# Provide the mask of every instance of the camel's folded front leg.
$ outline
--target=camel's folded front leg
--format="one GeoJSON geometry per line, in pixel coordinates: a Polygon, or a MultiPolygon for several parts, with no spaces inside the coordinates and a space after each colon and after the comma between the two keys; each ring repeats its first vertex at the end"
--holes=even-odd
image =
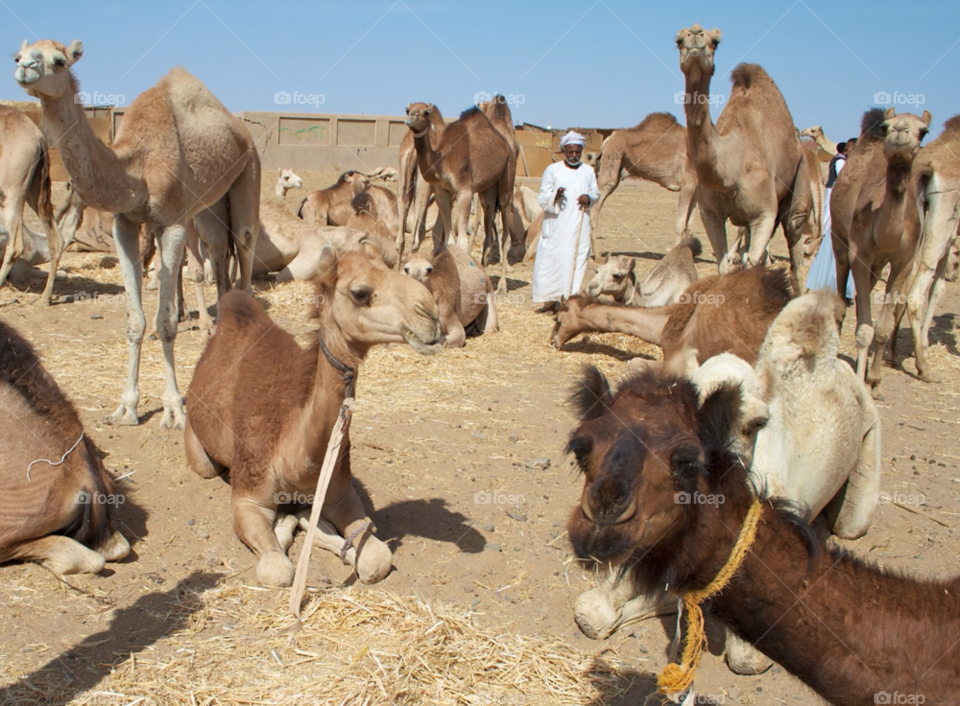
{"type": "Polygon", "coordinates": [[[258,557],[256,572],[258,581],[266,586],[284,587],[292,585],[294,577],[294,568],[287,556],[278,536],[282,536],[285,525],[281,522],[281,527],[275,530],[276,509],[264,507],[253,500],[235,493],[232,501],[234,528],[237,535],[258,557]]]}

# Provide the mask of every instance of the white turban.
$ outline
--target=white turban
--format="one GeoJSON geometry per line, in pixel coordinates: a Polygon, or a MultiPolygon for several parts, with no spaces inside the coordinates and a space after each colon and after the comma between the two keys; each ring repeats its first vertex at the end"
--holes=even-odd
{"type": "Polygon", "coordinates": [[[560,149],[562,150],[566,145],[571,144],[578,145],[582,147],[586,145],[586,137],[572,130],[561,138],[560,143],[560,149]]]}

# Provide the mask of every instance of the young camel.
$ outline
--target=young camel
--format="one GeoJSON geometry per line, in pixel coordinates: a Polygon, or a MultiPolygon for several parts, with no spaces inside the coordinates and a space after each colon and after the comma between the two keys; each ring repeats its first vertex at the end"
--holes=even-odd
{"type": "Polygon", "coordinates": [[[43,134],[26,115],[19,111],[5,106],[0,106],[0,203],[2,207],[0,214],[10,234],[10,241],[4,252],[0,272],[0,287],[6,281],[15,263],[25,252],[23,210],[25,204],[29,205],[41,221],[47,240],[48,257],[52,259],[45,286],[39,301],[45,305],[51,304],[55,277],[64,245],[53,215],[51,192],[49,152],[43,134]]]}
{"type": "Polygon", "coordinates": [[[325,189],[312,192],[302,200],[297,215],[307,223],[316,226],[341,226],[345,225],[354,211],[350,205],[352,198],[370,187],[370,181],[367,175],[355,170],[350,170],[341,174],[336,183],[325,189]]]}
{"type": "Polygon", "coordinates": [[[175,281],[182,256],[188,228],[193,228],[193,216],[226,197],[230,202],[231,229],[237,240],[241,287],[249,290],[259,210],[260,160],[246,124],[230,113],[199,80],[179,66],[173,69],[154,86],[137,97],[127,109],[110,149],[94,135],[75,96],[79,86],[70,69],[82,56],[82,44],[76,39],[69,48],[56,41],[40,40],[31,45],[25,40],[16,57],[15,80],[29,95],[40,98],[42,113],[41,126],[48,143],[56,144],[75,190],[89,206],[114,213],[114,237],[124,282],[127,309],[128,375],[118,408],[106,419],[109,424],[137,425],[139,363],[145,323],[141,299],[142,276],[138,237],[139,224],[147,223],[150,230],[160,236],[161,270],[157,326],[163,346],[165,387],[160,428],[183,428],[183,402],[176,382],[174,347],[178,324],[175,303],[175,281]]]}
{"type": "MultiPolygon", "coordinates": [[[[884,111],[875,108],[867,111],[863,117],[861,135],[843,170],[844,177],[835,184],[831,196],[832,242],[835,255],[839,288],[843,287],[851,270],[856,288],[856,307],[857,319],[856,340],[858,349],[857,374],[872,387],[875,396],[880,395],[881,363],[896,320],[895,311],[909,273],[920,237],[916,187],[913,165],[931,121],[931,114],[925,110],[921,118],[905,112],[897,116],[894,107],[884,111]],[[884,294],[880,297],[881,313],[874,329],[871,308],[872,291],[886,263],[891,265],[884,294]],[[870,346],[876,343],[873,361],[868,367],[870,346]]],[[[921,379],[925,378],[927,370],[918,370],[921,379]]]]}
{"type": "Polygon", "coordinates": [[[704,605],[709,613],[834,705],[861,706],[875,702],[879,693],[924,695],[926,704],[960,703],[960,652],[953,649],[960,631],[960,580],[919,580],[871,566],[845,551],[828,550],[784,503],[756,497],[746,466],[726,445],[739,424],[740,386],[724,385],[700,403],[696,388],[689,381],[648,373],[625,381],[615,395],[600,372],[590,369],[576,397],[580,421],[567,443],[585,477],[579,506],[572,511],[568,529],[575,555],[585,560],[624,565],[637,586],[648,593],[666,586],[678,597],[710,586],[728,561],[749,514],[761,513],[753,542],[724,589],[710,597],[704,605]],[[723,498],[723,503],[676,502],[678,495],[723,498]]]}
{"type": "Polygon", "coordinates": [[[814,140],[820,150],[832,159],[837,153],[838,144],[826,138],[821,126],[814,126],[799,131],[800,137],[808,137],[814,140]]]}
{"type": "Polygon", "coordinates": [[[616,303],[631,306],[647,307],[662,306],[676,303],[684,291],[699,278],[693,259],[701,254],[702,247],[698,239],[691,237],[683,240],[657,262],[638,287],[634,271],[637,259],[621,255],[611,260],[609,253],[585,291],[588,296],[594,298],[603,295],[611,296],[616,303]]]}
{"type": "Polygon", "coordinates": [[[282,201],[285,199],[286,194],[288,190],[302,188],[302,179],[291,170],[288,169],[278,168],[278,180],[275,189],[275,196],[282,201]]]}
{"type": "Polygon", "coordinates": [[[731,73],[732,87],[730,97],[715,125],[711,122],[709,102],[711,79],[714,73],[714,53],[722,38],[719,30],[706,31],[696,24],[688,29],[681,29],[676,39],[680,54],[680,66],[685,76],[687,140],[687,152],[698,176],[696,197],[702,220],[721,272],[727,271],[725,260],[727,252],[726,221],[745,229],[740,257],[747,267],[766,261],[768,245],[778,224],[782,227],[790,253],[791,275],[795,289],[799,290],[798,276],[803,263],[802,230],[812,208],[808,167],[790,112],[782,95],[771,77],[758,65],[740,64],[731,73]]]}
{"type": "Polygon", "coordinates": [[[599,215],[606,200],[618,186],[623,175],[649,180],[672,192],[680,192],[675,224],[676,242],[680,242],[690,231],[690,223],[696,203],[697,172],[687,156],[686,131],[670,113],[652,113],[635,127],[616,131],[604,140],[595,167],[601,196],[591,215],[593,226],[593,251],[598,259],[600,251],[596,239],[599,215]]]}
{"type": "Polygon", "coordinates": [[[114,527],[114,508],[124,500],[114,493],[113,481],[103,465],[98,448],[85,433],[76,410],[41,363],[33,347],[10,326],[0,321],[0,393],[4,401],[0,408],[0,484],[5,489],[0,498],[0,562],[15,560],[37,561],[59,574],[98,573],[103,569],[105,561],[116,562],[127,556],[130,548],[126,540],[114,527]]]}
{"type": "MultiPolygon", "coordinates": [[[[339,255],[332,247],[324,247],[316,281],[316,312],[320,325],[315,344],[303,351],[292,335],[276,325],[250,295],[230,291],[221,302],[219,327],[199,360],[187,397],[188,419],[185,434],[185,450],[189,466],[203,478],[212,478],[229,468],[235,531],[240,539],[258,555],[257,576],[261,583],[273,586],[290,586],[295,572],[286,552],[292,540],[289,524],[281,519],[275,531],[279,511],[296,511],[289,501],[314,493],[328,441],[344,398],[352,396],[358,367],[373,345],[405,342],[422,354],[439,350],[440,330],[436,303],[423,285],[386,267],[377,253],[358,251],[339,255]]],[[[322,516],[346,542],[339,553],[354,566],[361,581],[374,583],[385,577],[391,566],[390,548],[373,535],[373,527],[351,482],[349,430],[326,496],[322,516]]]]}
{"type": "Polygon", "coordinates": [[[577,295],[561,303],[551,335],[551,344],[558,349],[575,336],[585,332],[621,332],[662,347],[664,369],[673,371],[684,370],[688,360],[693,354],[700,363],[719,353],[730,352],[753,364],[770,324],[795,295],[785,270],[756,267],[725,275],[708,277],[692,284],[681,296],[679,304],[645,308],[598,304],[577,295]]]}
{"type": "MultiPolygon", "coordinates": [[[[479,108],[474,107],[464,112],[456,122],[438,128],[431,119],[433,104],[413,103],[406,108],[406,123],[413,134],[420,177],[433,186],[445,235],[449,238],[453,232],[452,205],[455,198],[457,203],[456,232],[459,246],[465,250],[469,245],[468,226],[472,196],[494,190],[484,196],[489,207],[494,194],[501,211],[503,239],[509,234],[516,167],[516,154],[508,141],[479,108]]],[[[507,256],[501,245],[501,272],[497,290],[501,295],[507,292],[507,256]]],[[[485,220],[485,242],[494,238],[492,213],[488,211],[485,220]]]]}

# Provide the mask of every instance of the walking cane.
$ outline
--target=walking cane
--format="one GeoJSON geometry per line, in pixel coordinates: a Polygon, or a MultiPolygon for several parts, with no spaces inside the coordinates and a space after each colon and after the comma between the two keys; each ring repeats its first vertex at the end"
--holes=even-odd
{"type": "Polygon", "coordinates": [[[569,290],[571,296],[574,294],[573,289],[573,284],[575,279],[575,275],[578,263],[579,253],[579,246],[581,235],[583,221],[586,210],[585,208],[581,207],[581,214],[579,218],[573,262],[573,266],[571,274],[569,290]]]}

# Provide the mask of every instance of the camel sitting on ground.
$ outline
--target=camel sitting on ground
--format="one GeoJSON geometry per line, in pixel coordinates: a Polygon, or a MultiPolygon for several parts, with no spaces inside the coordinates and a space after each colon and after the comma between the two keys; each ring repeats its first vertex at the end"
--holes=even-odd
{"type": "Polygon", "coordinates": [[[818,125],[798,131],[800,137],[808,137],[814,140],[814,141],[821,151],[832,159],[837,155],[838,144],[826,138],[821,126],[818,125]]]}
{"type": "Polygon", "coordinates": [[[725,268],[727,250],[726,221],[745,229],[738,258],[748,267],[766,262],[768,245],[778,224],[782,227],[789,251],[794,289],[799,290],[799,274],[803,264],[802,230],[812,208],[808,165],[789,110],[781,93],[771,77],[757,64],[741,64],[731,71],[732,87],[730,97],[714,126],[710,116],[711,80],[715,70],[714,55],[722,37],[719,30],[706,31],[697,24],[688,29],[681,29],[676,38],[680,54],[680,66],[685,76],[687,151],[698,177],[696,196],[702,220],[721,272],[729,271],[725,268]]]}
{"type": "Polygon", "coordinates": [[[316,226],[344,226],[354,212],[350,204],[353,197],[369,188],[370,180],[365,173],[354,170],[350,170],[341,174],[335,184],[322,190],[314,191],[303,199],[296,215],[307,223],[316,226]]]}
{"type": "Polygon", "coordinates": [[[113,481],[104,467],[96,444],[86,435],[76,410],[44,367],[31,345],[11,326],[0,321],[0,392],[4,401],[0,408],[0,484],[4,489],[0,502],[0,562],[15,560],[37,561],[58,574],[99,573],[106,561],[115,562],[127,556],[131,547],[115,527],[113,513],[124,497],[115,493],[113,481]]]}
{"type": "Polygon", "coordinates": [[[438,242],[431,258],[419,253],[413,253],[406,258],[402,266],[403,273],[418,280],[430,290],[437,302],[442,330],[445,337],[445,347],[460,347],[466,345],[467,329],[474,330],[480,334],[499,331],[494,288],[491,280],[482,266],[466,252],[457,246],[438,242]]]}
{"type": "Polygon", "coordinates": [[[690,223],[696,203],[697,173],[687,156],[686,131],[670,113],[652,113],[634,127],[615,131],[603,141],[596,163],[597,180],[601,196],[591,214],[594,258],[599,258],[600,252],[596,235],[600,212],[606,200],[618,186],[623,175],[651,181],[670,191],[680,192],[675,224],[676,242],[680,242],[690,231],[690,223]]]}
{"type": "Polygon", "coordinates": [[[561,302],[550,339],[552,345],[558,349],[575,336],[585,332],[617,332],[635,336],[663,348],[663,370],[676,372],[686,368],[688,360],[693,354],[700,363],[717,354],[731,352],[753,364],[770,325],[783,308],[795,295],[786,270],[755,267],[725,275],[708,277],[695,282],[681,295],[680,302],[666,306],[643,308],[612,304],[598,304],[585,297],[575,296],[561,302]]]}
{"type": "Polygon", "coordinates": [[[278,168],[278,181],[275,190],[275,196],[282,201],[284,199],[288,190],[302,188],[302,179],[291,170],[288,169],[278,168]]]}
{"type": "MultiPolygon", "coordinates": [[[[857,374],[872,387],[875,395],[880,395],[881,363],[897,318],[895,308],[903,309],[900,300],[920,240],[916,180],[912,168],[932,119],[927,110],[921,118],[909,113],[896,114],[894,107],[883,111],[874,107],[864,114],[861,134],[831,194],[831,236],[835,255],[839,289],[843,288],[851,271],[856,289],[857,374]],[[874,328],[871,310],[872,291],[887,263],[891,265],[881,303],[881,312],[874,328]],[[876,346],[873,361],[868,367],[868,359],[872,343],[876,346]]],[[[927,371],[921,368],[918,372],[921,379],[925,379],[927,371]]]]}
{"type": "Polygon", "coordinates": [[[641,285],[637,285],[635,273],[636,259],[621,255],[611,259],[609,253],[585,291],[588,296],[594,298],[604,295],[611,296],[616,303],[643,307],[662,306],[677,303],[682,293],[699,277],[693,260],[702,253],[702,248],[699,239],[691,237],[683,240],[658,261],[644,279],[641,285]]]}
{"type": "Polygon", "coordinates": [[[525,235],[525,252],[523,260],[525,264],[533,263],[535,259],[538,244],[541,233],[544,214],[540,213],[527,229],[525,235]]]}
{"type": "MultiPolygon", "coordinates": [[[[771,496],[791,500],[806,523],[821,518],[834,535],[852,540],[866,533],[876,507],[880,481],[880,417],[865,386],[846,363],[838,358],[839,338],[836,321],[843,314],[844,303],[831,291],[818,291],[790,301],[770,327],[755,366],[729,353],[711,357],[701,366],[687,370],[685,376],[695,384],[700,404],[722,387],[740,386],[739,426],[731,429],[730,450],[748,466],[750,482],[771,496]]],[[[575,606],[576,621],[587,636],[603,640],[622,625],[657,614],[675,612],[676,603],[661,592],[644,596],[628,574],[620,576],[614,567],[601,585],[580,595],[575,606]]],[[[731,634],[727,637],[727,662],[739,674],[757,674],[770,667],[770,661],[731,634]]]]}
{"type": "MultiPolygon", "coordinates": [[[[686,380],[648,373],[627,379],[614,394],[603,375],[591,367],[575,393],[579,420],[567,444],[585,478],[579,505],[571,513],[568,530],[575,555],[585,561],[623,565],[638,588],[649,593],[668,585],[673,596],[684,597],[697,590],[708,594],[702,607],[741,639],[752,644],[831,703],[846,706],[871,704],[894,693],[916,696],[915,703],[960,704],[960,653],[955,648],[960,620],[960,579],[922,580],[877,568],[843,550],[829,550],[785,502],[757,496],[746,466],[727,445],[740,424],[741,389],[737,384],[723,386],[701,401],[694,385],[686,380]],[[743,552],[733,552],[738,540],[743,552]]],[[[684,652],[695,670],[700,645],[690,644],[684,652]]],[[[672,685],[676,672],[665,674],[664,689],[672,685]]],[[[702,691],[714,691],[702,678],[697,681],[702,691]]],[[[681,666],[682,676],[693,676],[681,666]]]]}
{"type": "Polygon", "coordinates": [[[49,270],[45,287],[40,298],[41,304],[49,305],[52,300],[54,281],[64,245],[53,215],[51,191],[49,150],[44,136],[26,114],[12,108],[0,105],[0,204],[3,208],[0,212],[9,234],[9,242],[0,265],[0,287],[6,281],[16,261],[24,254],[23,214],[24,204],[29,205],[41,221],[47,240],[48,260],[52,255],[53,261],[49,270]]]}
{"type": "MultiPolygon", "coordinates": [[[[424,285],[387,268],[378,255],[363,250],[342,254],[327,246],[321,253],[315,298],[319,329],[315,344],[303,351],[292,335],[275,324],[250,294],[232,291],[221,301],[217,331],[199,360],[188,393],[185,450],[189,466],[203,478],[212,478],[229,468],[235,532],[258,557],[256,573],[261,584],[289,587],[295,571],[286,554],[292,540],[289,523],[282,519],[274,529],[279,513],[296,512],[298,502],[314,493],[329,438],[345,398],[353,396],[358,367],[373,345],[406,342],[421,354],[439,351],[440,329],[436,304],[424,285]]],[[[343,537],[340,556],[353,565],[361,582],[377,582],[386,576],[391,566],[391,549],[373,535],[374,528],[352,483],[348,428],[320,516],[325,533],[343,537]]]]}

